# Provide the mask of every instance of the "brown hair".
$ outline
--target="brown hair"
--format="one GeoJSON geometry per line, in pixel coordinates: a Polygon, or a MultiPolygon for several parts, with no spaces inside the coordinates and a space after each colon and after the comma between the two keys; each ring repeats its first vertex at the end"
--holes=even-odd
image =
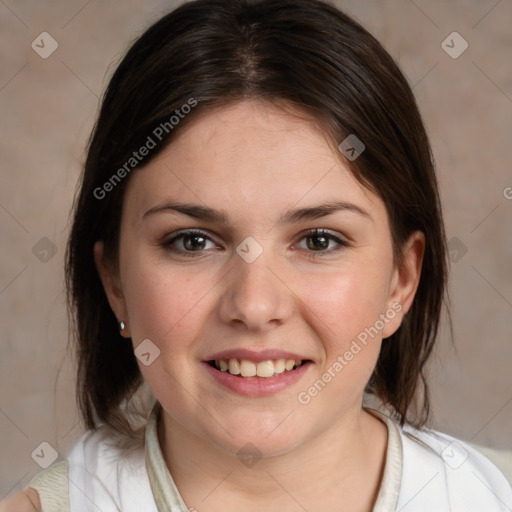
{"type": "Polygon", "coordinates": [[[421,277],[414,302],[397,332],[384,342],[377,364],[366,389],[392,408],[401,423],[409,422],[420,428],[430,417],[425,365],[432,351],[438,331],[447,280],[446,241],[436,177],[428,139],[411,90],[395,62],[376,39],[351,18],[328,3],[318,0],[195,0],[182,5],[155,23],[131,46],[110,80],[89,144],[86,162],[74,208],[74,220],[68,244],[66,268],[69,303],[75,326],[78,356],[78,401],[86,426],[92,429],[102,422],[123,433],[133,429],[122,405],[141,387],[142,379],[131,345],[119,335],[115,316],[109,306],[93,260],[93,243],[104,240],[106,257],[116,264],[123,197],[129,177],[128,173],[99,195],[98,191],[123,166],[154,131],[191,100],[199,103],[178,126],[162,131],[161,141],[141,163],[146,164],[165,147],[179,130],[201,112],[247,98],[256,98],[277,104],[285,104],[318,120],[336,145],[354,133],[367,148],[354,162],[346,162],[356,178],[383,199],[389,216],[396,264],[400,266],[402,246],[414,229],[425,233],[426,243],[421,277]]]}

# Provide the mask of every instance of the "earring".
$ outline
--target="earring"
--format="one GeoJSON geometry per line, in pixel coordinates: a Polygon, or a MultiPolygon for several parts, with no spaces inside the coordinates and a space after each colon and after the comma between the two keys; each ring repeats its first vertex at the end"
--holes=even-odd
{"type": "Polygon", "coordinates": [[[122,332],[126,327],[126,323],[125,325],[124,321],[120,321],[118,325],[119,331],[122,332]]]}

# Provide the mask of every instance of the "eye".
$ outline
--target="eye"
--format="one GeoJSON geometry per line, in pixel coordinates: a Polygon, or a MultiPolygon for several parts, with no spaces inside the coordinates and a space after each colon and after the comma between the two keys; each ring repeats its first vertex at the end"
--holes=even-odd
{"type": "Polygon", "coordinates": [[[211,239],[207,234],[201,231],[193,230],[187,230],[176,235],[162,244],[167,249],[182,253],[201,252],[205,250],[218,248],[216,244],[211,239]],[[209,247],[208,244],[212,244],[209,247]]]}
{"type": "Polygon", "coordinates": [[[305,240],[305,244],[299,244],[296,246],[309,252],[317,252],[330,253],[339,249],[343,246],[348,246],[348,243],[332,233],[323,229],[314,229],[307,232],[300,241],[305,240]]]}

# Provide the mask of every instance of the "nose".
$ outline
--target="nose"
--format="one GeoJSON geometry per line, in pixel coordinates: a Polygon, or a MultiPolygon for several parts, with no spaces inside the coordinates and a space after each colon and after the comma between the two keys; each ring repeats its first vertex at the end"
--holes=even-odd
{"type": "Polygon", "coordinates": [[[282,272],[277,271],[272,264],[272,259],[265,250],[262,255],[250,264],[236,254],[234,266],[225,278],[224,287],[219,303],[218,310],[219,317],[223,322],[242,330],[264,332],[281,325],[292,316],[294,298],[294,294],[287,286],[282,272]]]}

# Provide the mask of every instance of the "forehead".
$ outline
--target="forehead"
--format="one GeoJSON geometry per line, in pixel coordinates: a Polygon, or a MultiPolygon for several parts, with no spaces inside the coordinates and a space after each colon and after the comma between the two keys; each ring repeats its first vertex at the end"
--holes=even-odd
{"type": "Polygon", "coordinates": [[[287,113],[275,106],[257,101],[246,101],[207,112],[186,126],[174,141],[156,158],[144,167],[136,171],[131,178],[125,198],[126,209],[138,216],[166,198],[180,199],[224,210],[237,210],[238,217],[246,215],[270,216],[294,205],[305,206],[312,204],[344,200],[374,211],[377,216],[385,214],[384,206],[378,197],[360,184],[353,176],[324,134],[310,121],[287,113]]]}

